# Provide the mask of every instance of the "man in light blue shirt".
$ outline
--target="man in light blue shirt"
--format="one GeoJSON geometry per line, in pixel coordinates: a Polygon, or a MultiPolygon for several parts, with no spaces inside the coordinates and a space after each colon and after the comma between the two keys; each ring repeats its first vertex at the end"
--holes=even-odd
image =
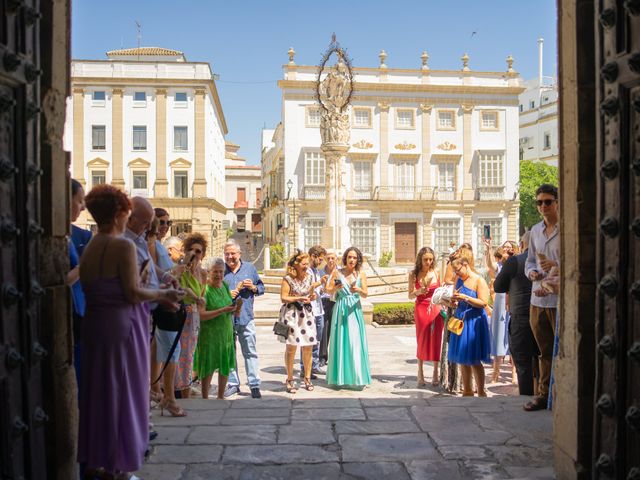
{"type": "Polygon", "coordinates": [[[540,372],[537,395],[534,400],[523,406],[526,411],[546,409],[551,372],[558,296],[554,293],[541,295],[542,288],[542,281],[547,278],[552,270],[560,267],[560,244],[558,216],[558,188],[549,184],[543,184],[536,190],[536,205],[544,220],[531,228],[530,242],[525,267],[525,275],[533,282],[532,289],[530,312],[530,324],[540,352],[539,362],[540,372]]]}
{"type": "MultiPolygon", "coordinates": [[[[322,340],[324,325],[324,309],[322,300],[323,288],[323,278],[326,283],[326,277],[320,266],[324,261],[326,250],[321,245],[316,245],[309,248],[310,266],[307,273],[311,276],[312,282],[318,285],[315,289],[316,299],[311,302],[312,312],[315,318],[317,343],[313,346],[312,355],[312,372],[311,379],[315,379],[317,374],[325,374],[326,370],[320,366],[319,349],[321,338],[322,340]]],[[[304,367],[302,363],[302,354],[301,352],[300,367],[300,376],[304,378],[304,367]]]]}
{"type": "MultiPolygon", "coordinates": [[[[225,273],[224,280],[230,288],[233,299],[239,298],[243,300],[240,316],[234,318],[234,329],[236,337],[239,342],[244,359],[251,394],[253,398],[261,398],[258,358],[256,346],[256,333],[253,309],[254,297],[264,294],[265,288],[255,268],[251,263],[241,261],[241,247],[234,241],[229,241],[224,246],[225,273]]],[[[225,398],[240,392],[240,381],[236,370],[232,370],[229,374],[225,398]]]]}

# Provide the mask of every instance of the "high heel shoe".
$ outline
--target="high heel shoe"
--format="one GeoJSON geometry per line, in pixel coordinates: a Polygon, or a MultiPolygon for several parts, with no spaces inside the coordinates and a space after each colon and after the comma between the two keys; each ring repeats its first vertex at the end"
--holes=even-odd
{"type": "Polygon", "coordinates": [[[177,403],[173,402],[163,401],[160,405],[161,412],[161,416],[164,416],[164,410],[166,409],[172,417],[184,417],[188,415],[177,403]]]}

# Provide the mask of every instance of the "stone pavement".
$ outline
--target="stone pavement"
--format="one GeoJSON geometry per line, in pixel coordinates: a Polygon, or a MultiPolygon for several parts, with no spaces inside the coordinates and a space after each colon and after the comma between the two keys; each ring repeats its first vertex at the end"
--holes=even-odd
{"type": "MultiPolygon", "coordinates": [[[[438,387],[416,388],[415,334],[413,327],[374,328],[367,326],[373,384],[363,390],[334,390],[325,385],[322,375],[315,383],[316,389],[312,392],[301,389],[293,396],[284,391],[283,345],[275,340],[269,327],[258,327],[258,349],[260,353],[263,399],[252,399],[246,387],[231,400],[201,399],[180,400],[189,415],[183,418],[161,417],[155,409],[152,420],[159,435],[153,443],[151,457],[138,474],[145,480],[250,479],[447,479],[552,478],[552,418],[550,412],[524,412],[521,406],[529,398],[516,396],[516,387],[510,384],[510,366],[504,364],[500,383],[488,386],[490,398],[463,398],[445,394],[438,387]]],[[[239,356],[241,378],[245,378],[242,360],[239,356]]]]}

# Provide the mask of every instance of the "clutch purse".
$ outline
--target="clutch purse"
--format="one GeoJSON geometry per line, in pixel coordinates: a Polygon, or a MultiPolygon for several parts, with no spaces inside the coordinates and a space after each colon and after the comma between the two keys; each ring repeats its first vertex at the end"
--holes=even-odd
{"type": "Polygon", "coordinates": [[[438,305],[448,305],[451,301],[454,291],[454,285],[445,285],[440,287],[439,287],[434,291],[431,302],[438,305]]]}
{"type": "Polygon", "coordinates": [[[461,335],[462,332],[464,327],[464,323],[463,320],[457,318],[452,316],[447,322],[447,330],[451,332],[456,335],[461,335]]]}

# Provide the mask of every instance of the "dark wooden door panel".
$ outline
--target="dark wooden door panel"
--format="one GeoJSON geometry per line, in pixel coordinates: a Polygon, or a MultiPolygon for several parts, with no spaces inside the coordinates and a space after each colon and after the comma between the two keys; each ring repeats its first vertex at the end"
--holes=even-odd
{"type": "Polygon", "coordinates": [[[406,223],[395,223],[395,258],[397,263],[410,263],[415,260],[416,248],[416,229],[417,231],[416,223],[406,223]]]}

